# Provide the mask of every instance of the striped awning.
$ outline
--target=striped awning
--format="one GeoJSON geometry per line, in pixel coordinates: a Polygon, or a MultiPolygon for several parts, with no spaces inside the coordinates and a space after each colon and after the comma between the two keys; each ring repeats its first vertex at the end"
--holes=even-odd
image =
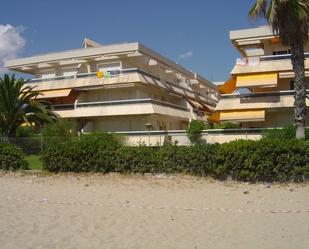
{"type": "Polygon", "coordinates": [[[58,90],[41,91],[40,90],[40,95],[38,95],[37,99],[45,99],[50,98],[63,97],[67,97],[70,93],[73,90],[71,89],[60,89],[58,90]]]}
{"type": "Polygon", "coordinates": [[[220,112],[220,121],[240,122],[250,122],[265,121],[265,110],[241,110],[237,111],[226,111],[220,112]]]}
{"type": "Polygon", "coordinates": [[[261,86],[270,86],[274,87],[277,86],[278,80],[278,73],[260,73],[258,74],[252,74],[238,75],[236,78],[236,87],[239,88],[247,88],[261,86]]]}

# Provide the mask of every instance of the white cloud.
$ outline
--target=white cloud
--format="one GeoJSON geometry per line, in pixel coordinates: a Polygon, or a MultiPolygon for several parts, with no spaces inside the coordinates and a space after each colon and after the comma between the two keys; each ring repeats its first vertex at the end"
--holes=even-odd
{"type": "Polygon", "coordinates": [[[13,26],[9,24],[5,25],[0,25],[0,72],[4,72],[5,71],[4,66],[5,61],[7,60],[16,58],[18,54],[24,47],[26,43],[26,40],[21,36],[22,28],[20,27],[13,27],[13,26]]]}
{"type": "Polygon", "coordinates": [[[193,52],[192,51],[188,51],[184,53],[179,55],[179,58],[183,59],[186,58],[191,58],[193,56],[193,52]]]}

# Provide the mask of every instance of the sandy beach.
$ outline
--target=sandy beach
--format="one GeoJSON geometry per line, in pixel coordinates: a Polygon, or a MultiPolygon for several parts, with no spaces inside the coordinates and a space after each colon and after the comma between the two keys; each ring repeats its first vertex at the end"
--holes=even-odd
{"type": "Polygon", "coordinates": [[[124,176],[112,174],[106,175],[53,175],[49,176],[10,174],[0,173],[0,248],[6,249],[23,248],[163,248],[187,249],[214,248],[254,248],[258,249],[265,248],[309,248],[309,184],[274,185],[237,183],[232,181],[222,182],[209,179],[184,176],[124,176]]]}

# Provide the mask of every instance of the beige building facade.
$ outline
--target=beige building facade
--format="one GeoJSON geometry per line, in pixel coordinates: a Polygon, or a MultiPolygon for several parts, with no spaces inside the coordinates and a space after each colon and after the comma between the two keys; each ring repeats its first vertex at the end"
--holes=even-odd
{"type": "MultiPolygon", "coordinates": [[[[282,127],[293,123],[294,87],[293,83],[294,77],[291,61],[291,51],[289,47],[282,45],[279,37],[274,34],[269,26],[262,26],[257,28],[238,30],[230,32],[230,38],[233,44],[240,54],[241,58],[236,60],[236,64],[232,70],[230,79],[218,87],[221,94],[221,99],[216,108],[216,113],[209,119],[216,122],[220,121],[223,122],[240,122],[242,127],[249,128],[272,127],[282,127]]],[[[307,85],[307,89],[309,89],[309,59],[309,42],[305,46],[305,65],[307,85]]],[[[309,118],[307,115],[306,122],[309,125],[309,118]]],[[[307,106],[309,101],[307,98],[307,106]]]]}
{"type": "Polygon", "coordinates": [[[185,129],[190,121],[194,119],[205,120],[213,113],[219,97],[217,87],[206,79],[172,61],[139,43],[130,43],[107,45],[103,45],[88,39],[84,39],[83,48],[72,50],[46,54],[11,60],[6,63],[6,68],[19,72],[31,74],[34,78],[26,84],[33,86],[42,93],[39,98],[49,100],[53,105],[56,112],[63,118],[75,121],[78,125],[78,129],[83,132],[100,131],[116,132],[127,131],[140,131],[147,130],[145,124],[151,124],[153,130],[178,130],[185,129]]]}

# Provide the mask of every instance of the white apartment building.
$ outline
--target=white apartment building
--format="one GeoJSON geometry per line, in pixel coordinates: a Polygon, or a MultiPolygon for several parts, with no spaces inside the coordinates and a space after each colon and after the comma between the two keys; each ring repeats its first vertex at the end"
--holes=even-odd
{"type": "MultiPolygon", "coordinates": [[[[241,123],[242,127],[252,128],[269,127],[282,127],[286,125],[293,124],[294,113],[294,74],[291,62],[291,51],[289,47],[283,45],[279,37],[273,33],[271,27],[267,26],[259,26],[261,27],[230,31],[230,37],[231,41],[242,57],[238,58],[234,67],[231,73],[231,78],[224,84],[218,87],[221,94],[221,99],[216,108],[216,112],[210,119],[213,121],[221,122],[228,121],[241,123]]],[[[309,88],[309,83],[308,79],[309,75],[309,41],[304,46],[305,54],[305,69],[307,89],[309,88]]],[[[309,114],[306,118],[306,123],[309,124],[309,114]]],[[[309,99],[307,99],[307,106],[309,106],[309,99]]],[[[309,89],[307,93],[309,96],[309,89]]]]}
{"type": "Polygon", "coordinates": [[[84,39],[83,48],[39,55],[7,61],[6,68],[16,71],[33,75],[33,79],[29,80],[28,85],[36,87],[42,94],[39,98],[46,99],[52,103],[56,112],[60,117],[77,122],[79,130],[84,132],[99,131],[140,131],[147,130],[145,124],[151,124],[153,130],[174,130],[185,129],[192,119],[206,120],[213,112],[218,100],[218,92],[216,86],[201,76],[185,68],[154,51],[139,43],[131,43],[103,45],[88,39],[84,39]]]}

